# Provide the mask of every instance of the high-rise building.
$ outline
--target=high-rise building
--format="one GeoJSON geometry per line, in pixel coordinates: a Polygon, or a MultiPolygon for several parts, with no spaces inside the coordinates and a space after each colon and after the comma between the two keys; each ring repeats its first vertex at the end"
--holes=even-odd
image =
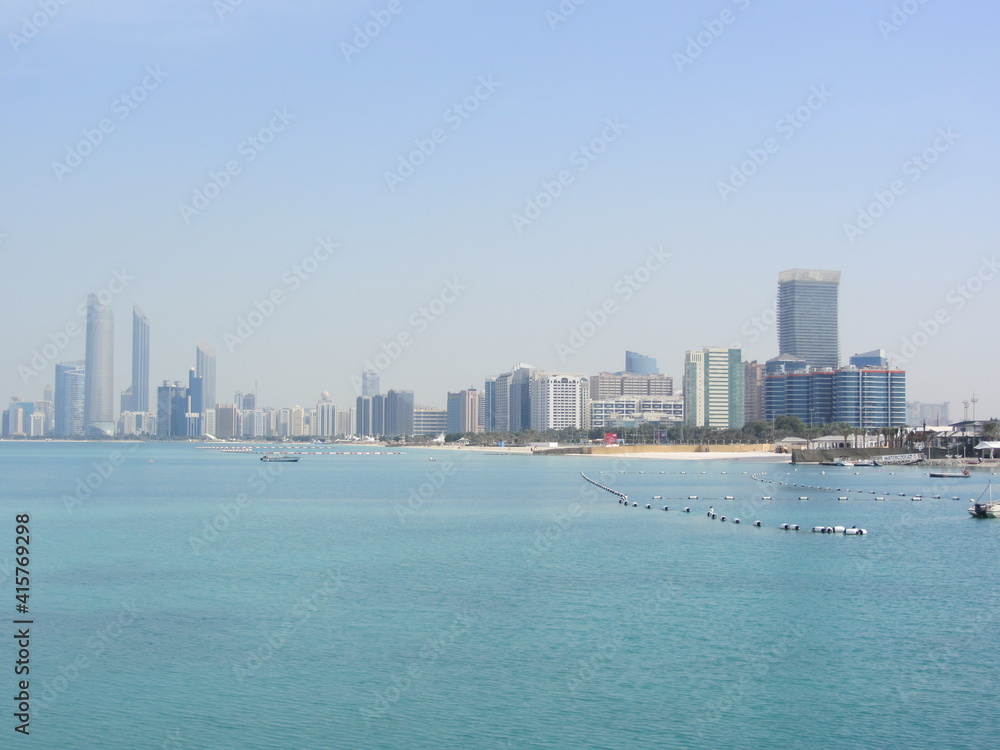
{"type": "Polygon", "coordinates": [[[558,430],[568,428],[579,428],[588,429],[590,425],[587,404],[590,392],[588,379],[585,374],[536,372],[531,384],[531,430],[558,430]]]}
{"type": "Polygon", "coordinates": [[[747,361],[744,365],[745,399],[745,422],[758,421],[763,419],[764,364],[755,361],[751,362],[747,361]]]}
{"type": "Polygon", "coordinates": [[[448,414],[447,410],[423,406],[419,406],[414,409],[414,435],[439,435],[448,432],[448,414]]]}
{"type": "Polygon", "coordinates": [[[837,368],[839,363],[838,291],[841,271],[794,269],[779,273],[777,312],[779,354],[790,354],[804,359],[813,368],[837,368]]]}
{"type": "Polygon", "coordinates": [[[484,431],[488,432],[492,432],[496,430],[496,388],[497,382],[495,378],[486,378],[484,382],[484,390],[480,401],[481,423],[484,431]]]}
{"type": "Polygon", "coordinates": [[[709,347],[686,352],[684,374],[684,406],[685,424],[692,426],[702,426],[739,429],[743,427],[745,418],[745,396],[744,373],[741,350],[709,347]]]}
{"type": "Polygon", "coordinates": [[[150,376],[149,368],[150,348],[150,333],[149,320],[137,305],[133,305],[132,351],[132,365],[130,395],[130,410],[137,412],[149,412],[149,398],[150,376]]]}
{"type": "Polygon", "coordinates": [[[347,409],[338,409],[336,412],[336,435],[345,436],[349,436],[355,434],[355,410],[351,408],[347,409]]]}
{"type": "Polygon", "coordinates": [[[337,435],[337,426],[336,422],[337,410],[335,404],[331,401],[329,392],[323,391],[316,406],[317,423],[313,430],[313,434],[319,437],[330,438],[337,435]]]}
{"type": "Polygon", "coordinates": [[[363,370],[362,377],[362,396],[374,396],[380,394],[380,373],[376,370],[363,370]]]}
{"type": "Polygon", "coordinates": [[[188,389],[178,381],[171,382],[164,379],[163,385],[157,388],[157,436],[162,437],[188,437],[188,414],[191,413],[188,389]]]}
{"type": "Polygon", "coordinates": [[[385,404],[385,411],[384,432],[385,436],[391,438],[412,436],[414,432],[414,407],[413,392],[408,390],[395,390],[391,389],[386,393],[385,404]]]}
{"type": "Polygon", "coordinates": [[[601,372],[590,377],[590,397],[595,400],[612,399],[622,396],[665,398],[673,395],[673,382],[672,377],[656,373],[645,374],[601,372]]]}
{"type": "Polygon", "coordinates": [[[196,374],[202,381],[201,405],[198,411],[204,412],[214,409],[216,404],[216,354],[214,346],[208,341],[199,341],[196,346],[196,374]]]}
{"type": "Polygon", "coordinates": [[[950,416],[950,402],[936,403],[907,402],[907,424],[911,426],[920,426],[927,425],[934,426],[947,425],[951,423],[950,416]]]}
{"type": "Polygon", "coordinates": [[[655,358],[644,355],[631,351],[626,351],[625,356],[625,372],[630,373],[643,375],[658,374],[659,370],[657,366],[657,362],[655,358]]]}
{"type": "Polygon", "coordinates": [[[890,369],[886,359],[869,354],[851,358],[851,364],[843,368],[810,368],[804,360],[787,356],[767,361],[764,390],[764,418],[768,420],[784,415],[795,416],[808,425],[843,423],[856,428],[879,428],[906,425],[905,371],[890,369]],[[875,363],[869,366],[857,366],[866,361],[875,363]]]}
{"type": "Polygon", "coordinates": [[[89,436],[109,436],[114,434],[115,428],[113,394],[113,369],[114,365],[113,348],[113,317],[110,308],[99,300],[96,294],[88,294],[86,333],[84,423],[85,434],[89,436]]]}
{"type": "Polygon", "coordinates": [[[55,367],[55,403],[54,407],[55,427],[54,434],[59,437],[80,437],[84,436],[85,361],[58,362],[55,367]]]}
{"type": "Polygon", "coordinates": [[[376,437],[384,434],[385,422],[385,397],[379,394],[368,396],[358,396],[356,402],[356,427],[355,434],[365,437],[376,437]]]}
{"type": "Polygon", "coordinates": [[[494,430],[504,432],[518,432],[529,428],[531,421],[531,408],[530,403],[531,383],[535,370],[533,366],[521,363],[496,378],[495,393],[494,430]]]}
{"type": "Polygon", "coordinates": [[[235,404],[218,404],[216,412],[216,431],[214,435],[219,438],[233,438],[239,435],[238,427],[239,423],[238,416],[238,411],[235,404]]]}
{"type": "Polygon", "coordinates": [[[448,392],[447,397],[447,409],[448,427],[447,432],[459,434],[480,432],[479,420],[479,392],[475,389],[467,389],[457,392],[448,392]]]}

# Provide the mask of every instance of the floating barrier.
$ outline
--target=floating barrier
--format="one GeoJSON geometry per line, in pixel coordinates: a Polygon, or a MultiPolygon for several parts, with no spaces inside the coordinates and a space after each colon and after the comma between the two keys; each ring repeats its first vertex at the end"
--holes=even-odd
{"type": "Polygon", "coordinates": [[[799,525],[793,524],[784,523],[779,526],[780,529],[785,530],[799,530],[799,525]]]}
{"type": "Polygon", "coordinates": [[[854,527],[844,530],[843,534],[848,536],[857,535],[864,535],[868,533],[866,529],[861,529],[854,527]]]}

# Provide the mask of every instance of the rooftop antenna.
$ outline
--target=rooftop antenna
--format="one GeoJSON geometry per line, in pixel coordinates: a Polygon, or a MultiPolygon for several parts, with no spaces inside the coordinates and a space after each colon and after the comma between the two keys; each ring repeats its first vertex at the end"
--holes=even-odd
{"type": "Polygon", "coordinates": [[[964,416],[963,421],[968,421],[968,415],[969,401],[967,400],[963,400],[962,403],[964,407],[964,416]]]}

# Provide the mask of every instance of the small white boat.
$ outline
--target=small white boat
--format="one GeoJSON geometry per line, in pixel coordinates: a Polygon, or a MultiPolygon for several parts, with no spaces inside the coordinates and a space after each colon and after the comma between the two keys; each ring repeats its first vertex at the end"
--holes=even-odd
{"type": "Polygon", "coordinates": [[[1000,501],[994,501],[992,498],[992,485],[989,483],[986,489],[968,510],[971,516],[978,518],[1000,518],[1000,501]],[[983,495],[989,495],[987,500],[983,501],[983,495]]]}

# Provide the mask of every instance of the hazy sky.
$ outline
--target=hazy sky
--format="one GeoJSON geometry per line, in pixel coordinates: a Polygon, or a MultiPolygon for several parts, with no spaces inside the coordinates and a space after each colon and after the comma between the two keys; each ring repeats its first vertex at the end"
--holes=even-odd
{"type": "Polygon", "coordinates": [[[151,383],[185,378],[200,338],[216,345],[219,401],[258,382],[262,405],[312,404],[323,389],[347,407],[366,359],[383,366],[382,388],[413,388],[417,404],[444,405],[446,391],[472,387],[522,361],[543,369],[588,372],[623,369],[625,348],[652,355],[679,382],[685,349],[739,344],[748,358],[763,360],[778,354],[772,313],[779,271],[791,268],[840,269],[841,358],[881,346],[906,358],[909,400],[951,401],[955,418],[975,390],[978,416],[1000,415],[995,325],[1000,316],[1000,265],[996,265],[998,145],[996,6],[970,0],[800,2],[466,1],[173,0],[169,2],[6,1],[2,25],[3,167],[0,225],[4,277],[1,393],[35,400],[53,379],[53,362],[84,357],[83,317],[76,315],[88,292],[108,291],[115,317],[116,393],[129,384],[132,304],[139,304],[151,320],[151,383]]]}

